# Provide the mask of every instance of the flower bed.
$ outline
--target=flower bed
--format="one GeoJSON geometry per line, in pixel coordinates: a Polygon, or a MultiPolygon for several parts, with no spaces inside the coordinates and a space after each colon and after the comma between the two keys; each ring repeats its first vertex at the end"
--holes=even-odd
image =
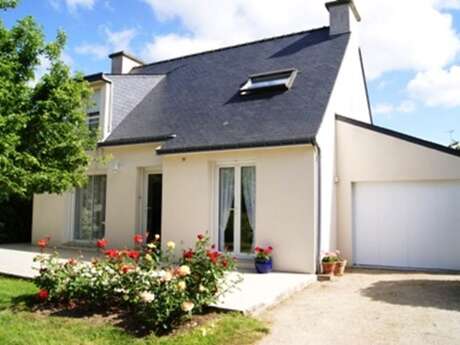
{"type": "Polygon", "coordinates": [[[230,288],[235,282],[225,280],[225,273],[234,269],[234,259],[228,255],[218,252],[209,243],[209,239],[203,235],[198,236],[194,249],[185,250],[180,258],[176,259],[173,254],[175,247],[174,242],[167,242],[167,250],[161,251],[158,236],[153,243],[145,244],[143,238],[136,235],[134,239],[137,249],[126,250],[106,249],[107,240],[98,240],[97,245],[104,254],[102,258],[94,258],[91,263],[71,259],[64,261],[56,254],[51,256],[43,255],[36,258],[40,265],[40,270],[35,282],[40,289],[37,297],[40,301],[56,305],[84,305],[102,308],[119,307],[131,311],[141,322],[157,331],[164,331],[173,327],[192,314],[201,312],[205,306],[214,303],[220,294],[230,288]]]}

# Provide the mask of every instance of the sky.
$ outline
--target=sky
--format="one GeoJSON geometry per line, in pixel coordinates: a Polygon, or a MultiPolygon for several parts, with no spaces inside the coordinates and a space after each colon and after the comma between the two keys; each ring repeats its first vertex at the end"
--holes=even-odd
{"type": "MultiPolygon", "coordinates": [[[[320,27],[328,25],[328,13],[323,4],[323,0],[80,0],[23,0],[16,9],[0,13],[0,17],[9,28],[23,16],[31,15],[43,26],[47,39],[52,40],[60,28],[67,33],[68,43],[62,58],[74,70],[88,74],[110,71],[109,53],[125,49],[147,62],[151,62],[234,44],[320,27]]],[[[460,0],[354,0],[363,19],[358,28],[375,124],[393,129],[428,140],[448,145],[452,138],[460,140],[460,0]]]]}

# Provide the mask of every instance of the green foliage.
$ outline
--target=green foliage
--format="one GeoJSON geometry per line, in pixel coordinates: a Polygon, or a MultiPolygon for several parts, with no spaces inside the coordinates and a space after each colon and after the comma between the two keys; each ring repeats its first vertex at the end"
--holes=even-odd
{"type": "Polygon", "coordinates": [[[451,144],[450,143],[449,147],[457,150],[460,150],[460,142],[456,140],[453,140],[451,144]]]}
{"type": "MultiPolygon", "coordinates": [[[[224,277],[225,273],[234,268],[234,259],[225,254],[219,253],[210,247],[207,237],[200,235],[194,249],[186,250],[180,260],[175,260],[173,253],[175,245],[169,241],[167,251],[161,251],[159,240],[142,246],[141,250],[123,250],[111,249],[103,251],[105,257],[93,259],[92,264],[72,259],[64,261],[57,256],[41,256],[36,259],[40,264],[39,276],[34,280],[41,291],[38,297],[53,304],[82,304],[102,308],[108,308],[118,306],[133,311],[140,323],[144,324],[159,332],[171,329],[193,313],[201,312],[203,308],[215,302],[218,296],[232,286],[237,280],[224,277]]],[[[100,240],[97,245],[101,248],[106,246],[106,240],[100,240]]],[[[134,242],[139,242],[138,234],[134,242]]]]}
{"type": "MultiPolygon", "coordinates": [[[[29,197],[33,194],[46,192],[61,193],[75,186],[82,186],[86,181],[85,172],[90,162],[87,152],[95,147],[96,140],[89,130],[86,123],[86,111],[91,91],[81,75],[72,76],[68,67],[62,62],[60,57],[66,41],[65,33],[59,32],[54,42],[46,42],[43,30],[31,17],[25,17],[9,29],[0,20],[0,138],[0,201],[7,199],[12,195],[29,197]],[[49,67],[40,80],[36,80],[36,70],[44,60],[49,67]]],[[[16,1],[0,0],[0,10],[16,6],[16,1]]]]}
{"type": "Polygon", "coordinates": [[[18,2],[18,0],[0,0],[0,9],[7,10],[5,9],[15,8],[17,6],[18,2]]]}
{"type": "Polygon", "coordinates": [[[0,345],[63,345],[123,345],[127,344],[144,345],[251,345],[267,333],[267,328],[259,321],[236,313],[222,314],[200,326],[193,329],[180,332],[179,334],[159,337],[154,334],[141,338],[131,335],[124,330],[92,319],[87,320],[58,316],[47,316],[32,312],[25,307],[18,311],[18,302],[37,292],[37,289],[33,283],[22,280],[0,277],[0,345]]]}

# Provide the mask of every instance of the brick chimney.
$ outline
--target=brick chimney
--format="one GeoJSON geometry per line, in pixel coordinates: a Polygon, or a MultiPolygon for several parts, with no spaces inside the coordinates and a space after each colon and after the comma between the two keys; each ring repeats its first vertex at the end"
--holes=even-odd
{"type": "Polygon", "coordinates": [[[326,6],[330,14],[330,35],[335,35],[352,32],[357,23],[361,21],[361,17],[357,9],[353,0],[338,0],[334,1],[328,2],[327,1],[326,6]]]}
{"type": "Polygon", "coordinates": [[[144,62],[134,56],[127,53],[123,51],[121,51],[110,54],[109,57],[111,60],[111,74],[126,74],[130,72],[134,67],[140,66],[144,64],[144,62]]]}

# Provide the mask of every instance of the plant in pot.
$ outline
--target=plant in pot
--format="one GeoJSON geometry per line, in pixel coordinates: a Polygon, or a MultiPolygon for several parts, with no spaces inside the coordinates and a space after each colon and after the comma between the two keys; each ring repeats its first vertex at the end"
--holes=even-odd
{"type": "Polygon", "coordinates": [[[336,253],[332,252],[329,252],[324,254],[322,260],[321,259],[322,269],[322,273],[325,274],[334,274],[336,267],[336,266],[338,259],[336,253]]]}
{"type": "Polygon", "coordinates": [[[272,253],[273,249],[271,246],[265,247],[266,248],[257,246],[255,249],[255,267],[257,272],[260,273],[268,273],[272,271],[272,253]]]}
{"type": "Polygon", "coordinates": [[[339,276],[343,276],[347,265],[347,260],[343,257],[341,256],[341,252],[338,250],[336,250],[336,254],[337,260],[335,268],[334,274],[339,276]]]}

